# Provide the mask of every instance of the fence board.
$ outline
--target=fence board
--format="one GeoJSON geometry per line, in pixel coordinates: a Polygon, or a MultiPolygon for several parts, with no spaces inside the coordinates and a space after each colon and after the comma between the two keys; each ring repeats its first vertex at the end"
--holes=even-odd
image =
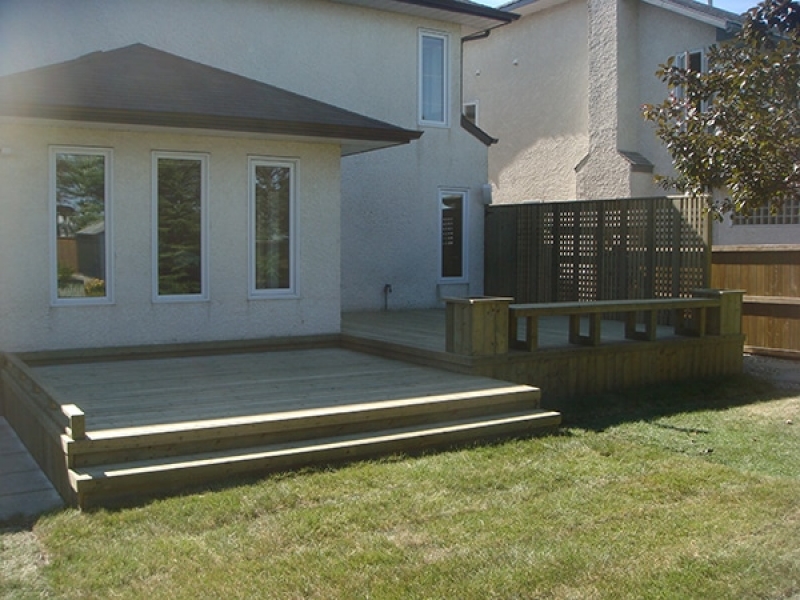
{"type": "Polygon", "coordinates": [[[795,357],[800,357],[800,245],[760,245],[746,246],[714,247],[713,252],[711,285],[715,287],[737,288],[745,290],[742,327],[746,337],[746,349],[758,353],[795,357]]]}

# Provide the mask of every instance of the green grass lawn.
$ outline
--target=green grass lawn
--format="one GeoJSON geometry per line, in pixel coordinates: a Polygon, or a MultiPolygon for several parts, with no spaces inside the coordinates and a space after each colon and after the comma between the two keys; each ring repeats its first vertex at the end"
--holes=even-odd
{"type": "MultiPolygon", "coordinates": [[[[565,427],[557,434],[411,458],[399,457],[336,468],[273,476],[259,482],[158,501],[138,508],[87,513],[68,510],[40,519],[32,529],[47,558],[33,576],[23,577],[10,568],[0,568],[0,596],[76,598],[578,598],[791,598],[800,593],[800,397],[743,375],[734,379],[648,389],[590,399],[566,415],[565,427]]],[[[0,558],[16,556],[11,534],[5,534],[0,558]]]]}

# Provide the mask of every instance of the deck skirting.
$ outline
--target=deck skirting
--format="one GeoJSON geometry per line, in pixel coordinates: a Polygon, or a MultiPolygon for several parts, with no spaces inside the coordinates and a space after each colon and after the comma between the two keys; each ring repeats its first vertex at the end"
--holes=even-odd
{"type": "Polygon", "coordinates": [[[637,342],[614,344],[612,352],[607,348],[575,347],[543,351],[535,354],[525,353],[509,355],[500,359],[477,359],[471,372],[485,376],[523,384],[535,381],[542,390],[542,406],[549,409],[562,410],[568,408],[570,399],[651,385],[737,374],[742,373],[744,335],[673,339],[654,342],[637,342]]]}

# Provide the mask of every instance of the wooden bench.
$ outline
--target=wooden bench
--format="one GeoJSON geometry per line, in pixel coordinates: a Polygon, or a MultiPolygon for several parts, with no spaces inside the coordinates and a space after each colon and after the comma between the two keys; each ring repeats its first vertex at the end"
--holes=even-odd
{"type": "Polygon", "coordinates": [[[569,343],[596,346],[600,344],[602,315],[606,313],[625,313],[625,339],[653,341],[656,337],[657,323],[657,311],[664,310],[675,311],[675,334],[702,336],[706,333],[707,309],[717,309],[721,306],[719,298],[695,297],[693,298],[664,298],[629,300],[615,300],[584,302],[570,302],[519,304],[510,304],[509,309],[509,341],[512,348],[534,351],[538,346],[538,318],[548,316],[569,316],[569,343]],[[524,342],[520,342],[517,337],[518,319],[526,319],[526,333],[524,342]],[[580,335],[580,325],[582,316],[589,316],[589,335],[580,335]],[[637,313],[644,313],[644,331],[637,328],[637,313]],[[685,315],[686,310],[691,311],[691,318],[686,320],[685,315]]]}

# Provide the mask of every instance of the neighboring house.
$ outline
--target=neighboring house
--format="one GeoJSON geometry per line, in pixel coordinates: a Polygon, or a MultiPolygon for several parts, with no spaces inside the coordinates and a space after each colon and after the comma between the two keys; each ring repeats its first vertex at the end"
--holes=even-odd
{"type": "MultiPolygon", "coordinates": [[[[705,68],[706,52],[711,45],[725,41],[742,24],[739,16],[692,0],[518,0],[502,7],[521,16],[518,21],[464,45],[464,113],[482,128],[501,140],[489,150],[489,169],[495,203],[554,200],[647,197],[665,193],[653,183],[653,174],[672,174],[672,159],[654,132],[654,126],[642,118],[641,105],[661,102],[670,91],[655,75],[656,69],[674,55],[678,64],[691,68],[705,68]]],[[[714,243],[795,243],[800,237],[796,202],[785,217],[771,220],[780,224],[766,228],[748,223],[769,221],[764,217],[725,223],[715,228],[714,243]]]]}
{"type": "Polygon", "coordinates": [[[200,341],[338,333],[341,310],[437,306],[442,295],[482,293],[482,190],[487,182],[487,135],[460,120],[461,36],[512,22],[514,15],[457,0],[86,0],[5,0],[0,6],[0,350],[14,351],[200,341]]]}

